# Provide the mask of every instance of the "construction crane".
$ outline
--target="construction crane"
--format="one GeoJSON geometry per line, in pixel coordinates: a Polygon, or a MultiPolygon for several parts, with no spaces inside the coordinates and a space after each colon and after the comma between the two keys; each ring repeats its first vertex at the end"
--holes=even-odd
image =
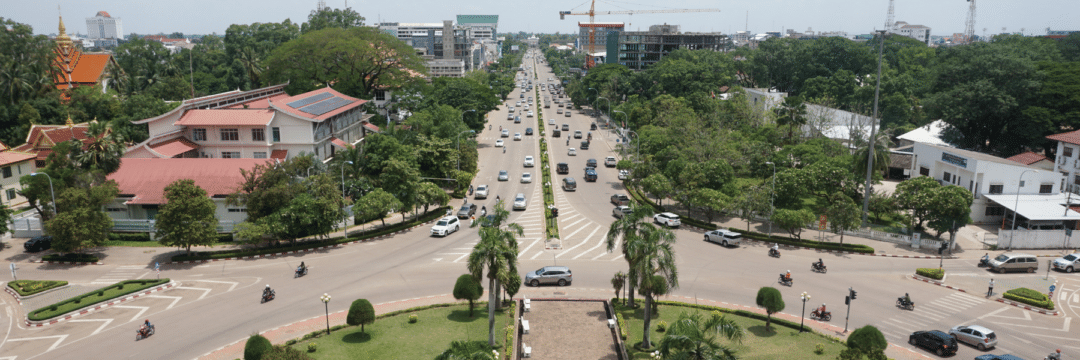
{"type": "MultiPolygon", "coordinates": [[[[592,0],[590,8],[588,12],[582,12],[560,11],[559,14],[561,20],[565,20],[565,15],[589,15],[589,23],[595,23],[595,15],[627,15],[640,14],[663,13],[682,13],[705,12],[720,12],[720,9],[679,9],[657,10],[636,10],[614,11],[595,11],[595,0],[592,0]]],[[[590,26],[589,33],[587,54],[586,55],[586,68],[590,68],[594,66],[595,62],[592,55],[595,51],[594,45],[595,41],[595,27],[590,26]]]]}

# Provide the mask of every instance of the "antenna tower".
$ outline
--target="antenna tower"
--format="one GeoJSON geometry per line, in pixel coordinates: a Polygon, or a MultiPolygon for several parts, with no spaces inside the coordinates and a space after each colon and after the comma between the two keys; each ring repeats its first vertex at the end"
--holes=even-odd
{"type": "Polygon", "coordinates": [[[325,0],[319,0],[317,4],[317,11],[320,11],[326,8],[326,4],[325,0]]]}
{"type": "Polygon", "coordinates": [[[888,31],[893,30],[895,26],[894,5],[894,0],[890,0],[889,3],[887,19],[885,25],[884,29],[888,31]]]}
{"type": "Polygon", "coordinates": [[[976,16],[976,0],[967,0],[970,2],[969,11],[966,21],[966,25],[964,35],[968,44],[974,41],[974,36],[976,16]]]}

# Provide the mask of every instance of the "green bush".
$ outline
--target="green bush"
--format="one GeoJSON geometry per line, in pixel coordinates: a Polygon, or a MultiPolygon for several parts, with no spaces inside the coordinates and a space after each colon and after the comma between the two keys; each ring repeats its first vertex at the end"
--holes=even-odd
{"type": "Polygon", "coordinates": [[[263,356],[272,350],[273,346],[268,339],[258,334],[254,334],[250,336],[245,345],[244,352],[244,360],[261,360],[263,356]]]}
{"type": "Polygon", "coordinates": [[[68,254],[62,254],[64,255],[54,254],[46,255],[42,257],[42,261],[67,262],[85,262],[92,263],[100,261],[97,256],[89,254],[84,254],[70,253],[68,254]]]}
{"type": "Polygon", "coordinates": [[[355,326],[356,325],[361,325],[361,332],[364,332],[364,325],[373,323],[375,320],[375,311],[371,303],[365,299],[357,299],[351,305],[346,320],[347,324],[355,326]]]}
{"type": "Polygon", "coordinates": [[[43,292],[52,289],[67,285],[68,281],[32,280],[16,280],[6,284],[21,296],[27,296],[43,292]]]}
{"type": "Polygon", "coordinates": [[[33,311],[28,314],[27,318],[32,321],[38,321],[47,320],[81,308],[89,306],[140,291],[169,282],[168,278],[167,279],[127,280],[68,299],[59,302],[33,311]],[[125,283],[133,286],[124,287],[125,283]]]}
{"type": "Polygon", "coordinates": [[[308,352],[316,352],[317,348],[317,347],[316,343],[312,342],[313,343],[308,343],[308,344],[307,348],[308,352]]]}
{"type": "Polygon", "coordinates": [[[867,325],[853,331],[849,336],[846,343],[848,348],[856,349],[865,354],[883,353],[888,345],[888,343],[883,334],[875,327],[871,325],[867,325]]]}
{"type": "Polygon", "coordinates": [[[916,271],[917,275],[937,280],[941,280],[944,276],[944,270],[939,268],[917,268],[916,271]]]}
{"type": "Polygon", "coordinates": [[[408,317],[408,323],[417,323],[418,321],[418,316],[414,314],[408,317]]]}
{"type": "Polygon", "coordinates": [[[801,240],[782,237],[768,236],[764,234],[750,231],[743,230],[736,228],[729,228],[729,230],[740,233],[745,238],[766,242],[770,242],[794,246],[828,250],[855,252],[858,253],[874,253],[874,249],[866,245],[845,243],[842,246],[838,243],[813,241],[814,240],[801,240]]]}
{"type": "Polygon", "coordinates": [[[823,344],[816,344],[814,349],[814,353],[818,355],[822,355],[825,351],[823,344]]]}
{"type": "Polygon", "coordinates": [[[1006,291],[1003,295],[1004,298],[1030,305],[1051,310],[1055,310],[1055,304],[1048,296],[1037,291],[1027,288],[1017,288],[1006,291]]]}
{"type": "Polygon", "coordinates": [[[668,326],[668,325],[665,321],[661,320],[657,323],[656,330],[658,332],[664,332],[668,326]]]}
{"type": "Polygon", "coordinates": [[[108,234],[108,239],[114,241],[151,241],[149,233],[119,233],[113,232],[108,234]]]}

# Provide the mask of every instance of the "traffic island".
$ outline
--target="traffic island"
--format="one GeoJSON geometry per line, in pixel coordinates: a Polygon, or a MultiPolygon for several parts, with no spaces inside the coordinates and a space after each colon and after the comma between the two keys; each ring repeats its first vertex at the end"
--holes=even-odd
{"type": "Polygon", "coordinates": [[[87,314],[91,312],[123,302],[129,301],[159,291],[178,286],[178,283],[172,282],[169,278],[163,279],[127,280],[43,307],[28,313],[25,319],[25,325],[37,327],[53,324],[73,317],[87,314]]]}

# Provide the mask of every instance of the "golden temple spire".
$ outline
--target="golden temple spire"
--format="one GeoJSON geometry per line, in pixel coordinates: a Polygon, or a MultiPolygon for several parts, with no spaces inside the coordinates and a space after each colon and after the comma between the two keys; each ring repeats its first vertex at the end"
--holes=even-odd
{"type": "MultiPolygon", "coordinates": [[[[71,48],[73,44],[70,38],[66,33],[66,29],[62,19],[62,15],[59,15],[59,34],[56,39],[56,43],[61,47],[66,49],[71,48]]],[[[58,12],[61,10],[58,4],[58,12]]]]}

